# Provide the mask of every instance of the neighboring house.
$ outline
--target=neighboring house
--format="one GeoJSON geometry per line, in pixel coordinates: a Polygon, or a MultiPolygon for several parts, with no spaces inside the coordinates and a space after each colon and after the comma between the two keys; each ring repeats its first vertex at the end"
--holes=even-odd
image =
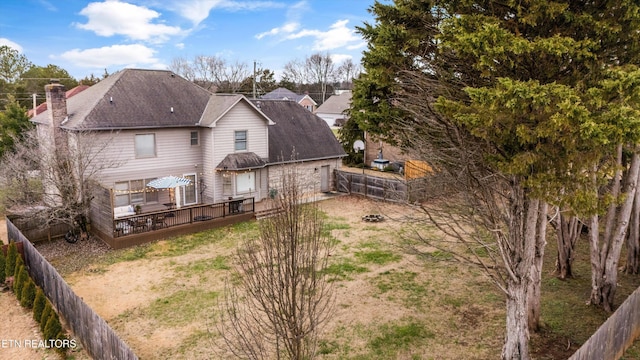
{"type": "MultiPolygon", "coordinates": [[[[352,92],[349,90],[344,90],[330,97],[315,111],[315,115],[323,119],[329,125],[333,127],[342,126],[348,118],[347,111],[351,107],[352,92]]],[[[386,164],[394,162],[399,163],[404,162],[407,158],[400,149],[376,138],[369,133],[365,133],[365,152],[364,161],[367,166],[376,167],[375,160],[384,160],[386,164]]]]}
{"type": "Polygon", "coordinates": [[[347,119],[346,111],[350,106],[352,95],[352,91],[345,91],[338,94],[332,95],[321,105],[316,110],[314,113],[325,121],[330,127],[338,127],[343,125],[347,119]]]}
{"type": "Polygon", "coordinates": [[[253,197],[257,202],[268,197],[279,180],[279,166],[296,162],[303,170],[305,180],[314,185],[311,191],[330,191],[333,183],[333,169],[340,167],[344,151],[324,122],[310,112],[290,101],[248,100],[244,95],[230,94],[214,94],[169,71],[155,70],[125,69],[110,76],[67,101],[55,87],[48,86],[47,101],[51,110],[32,118],[41,134],[64,133],[69,139],[87,130],[110,141],[110,147],[100,155],[106,158],[119,159],[121,166],[102,170],[97,180],[103,188],[111,190],[111,203],[108,208],[135,205],[151,208],[163,208],[162,204],[174,201],[177,206],[218,203],[232,198],[253,197]],[[181,187],[179,192],[161,191],[144,186],[151,180],[168,175],[180,176],[191,180],[191,185],[181,187]],[[179,198],[171,200],[171,195],[179,194],[179,198]]]}
{"type": "MultiPolygon", "coordinates": [[[[32,109],[28,110],[27,115],[28,113],[29,118],[31,118],[47,110],[47,103],[43,102],[34,109],[32,109]]],[[[67,99],[89,88],[89,86],[87,85],[79,85],[65,92],[65,95],[67,99]]]]}
{"type": "Polygon", "coordinates": [[[285,100],[292,101],[297,103],[312,113],[316,110],[317,104],[308,94],[299,95],[288,89],[281,87],[263,95],[260,99],[267,100],[285,100]]]}

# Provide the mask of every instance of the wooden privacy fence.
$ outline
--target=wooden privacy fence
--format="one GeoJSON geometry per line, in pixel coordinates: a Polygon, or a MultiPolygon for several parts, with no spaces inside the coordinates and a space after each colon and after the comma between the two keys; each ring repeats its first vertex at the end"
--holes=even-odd
{"type": "Polygon", "coordinates": [[[634,340],[640,336],[640,288],[637,288],[623,303],[573,355],[568,360],[589,360],[593,359],[608,360],[619,359],[632,344],[634,340]]]}
{"type": "Polygon", "coordinates": [[[67,323],[76,337],[82,344],[86,350],[93,359],[111,359],[115,360],[128,359],[137,359],[137,357],[125,342],[121,340],[108,324],[98,315],[78,296],[73,291],[55,269],[35,248],[31,243],[9,219],[7,220],[8,237],[22,243],[24,250],[25,263],[29,273],[36,284],[42,288],[45,294],[60,315],[67,323]]]}
{"type": "Polygon", "coordinates": [[[425,178],[410,180],[387,178],[337,170],[335,172],[336,190],[339,192],[363,195],[370,198],[395,202],[411,202],[422,199],[425,195],[425,178]]]}
{"type": "Polygon", "coordinates": [[[402,180],[393,179],[371,176],[369,175],[335,170],[336,186],[337,192],[353,193],[363,195],[367,197],[382,200],[401,202],[407,201],[407,184],[402,180]]]}

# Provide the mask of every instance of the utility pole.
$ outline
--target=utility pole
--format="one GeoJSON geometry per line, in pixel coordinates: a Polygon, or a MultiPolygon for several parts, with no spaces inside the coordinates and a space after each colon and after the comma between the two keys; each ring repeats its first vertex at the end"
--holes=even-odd
{"type": "Polygon", "coordinates": [[[255,99],[257,98],[256,89],[256,62],[254,59],[253,66],[253,99],[255,99]]]}

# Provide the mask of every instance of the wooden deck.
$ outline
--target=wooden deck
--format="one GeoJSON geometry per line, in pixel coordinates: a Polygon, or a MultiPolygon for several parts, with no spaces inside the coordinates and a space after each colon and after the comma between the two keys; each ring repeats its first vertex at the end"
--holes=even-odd
{"type": "Polygon", "coordinates": [[[164,210],[144,213],[113,219],[113,234],[108,234],[99,232],[95,233],[114,249],[137,245],[164,238],[192,233],[253,219],[255,218],[255,206],[254,198],[234,200],[213,204],[205,204],[183,207],[179,209],[164,210]]]}

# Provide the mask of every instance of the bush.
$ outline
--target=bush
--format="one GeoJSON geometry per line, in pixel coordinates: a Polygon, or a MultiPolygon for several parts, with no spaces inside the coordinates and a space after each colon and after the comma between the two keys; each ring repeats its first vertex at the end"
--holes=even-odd
{"type": "Polygon", "coordinates": [[[3,251],[0,251],[0,284],[4,284],[6,279],[6,274],[5,270],[6,264],[6,258],[3,251]]]}
{"type": "Polygon", "coordinates": [[[22,258],[18,253],[15,259],[15,262],[14,271],[12,275],[14,276],[14,279],[16,279],[19,273],[20,267],[20,266],[24,266],[24,262],[22,258]]]}
{"type": "Polygon", "coordinates": [[[44,293],[41,288],[37,287],[36,286],[35,299],[34,297],[33,310],[33,317],[35,321],[39,324],[40,324],[43,312],[45,305],[48,301],[44,293]]]}
{"type": "Polygon", "coordinates": [[[22,307],[28,308],[32,308],[34,303],[36,290],[36,286],[32,279],[28,277],[22,289],[20,303],[22,307]]]}
{"type": "Polygon", "coordinates": [[[7,253],[5,271],[6,276],[13,276],[15,271],[16,258],[18,257],[17,246],[15,242],[11,242],[8,246],[7,253]]]}
{"type": "Polygon", "coordinates": [[[54,312],[52,306],[49,301],[45,301],[45,305],[41,316],[39,324],[40,324],[40,330],[43,334],[47,322],[52,312],[54,312]]]}
{"type": "Polygon", "coordinates": [[[15,276],[14,274],[14,279],[13,290],[19,302],[21,300],[22,290],[22,289],[26,282],[29,277],[24,265],[20,265],[17,269],[15,276]]]}
{"type": "Polygon", "coordinates": [[[62,326],[59,319],[58,315],[53,310],[50,314],[49,318],[46,323],[43,334],[44,339],[47,340],[51,339],[53,340],[57,339],[62,332],[62,326]]]}

